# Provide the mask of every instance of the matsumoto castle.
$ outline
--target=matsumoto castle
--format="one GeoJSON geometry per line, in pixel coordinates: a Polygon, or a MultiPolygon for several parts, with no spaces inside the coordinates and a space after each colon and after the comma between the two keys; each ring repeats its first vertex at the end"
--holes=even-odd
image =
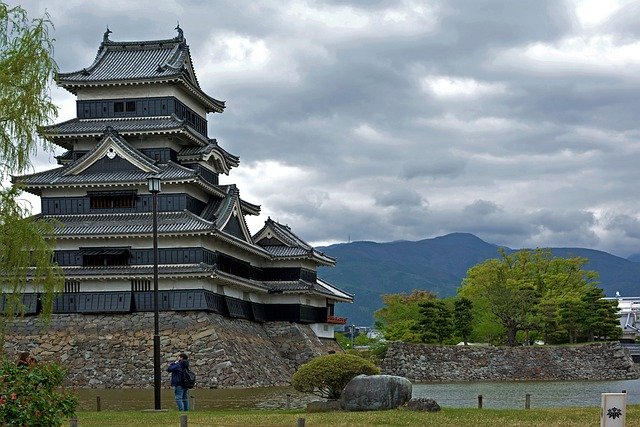
{"type": "MultiPolygon", "coordinates": [[[[261,230],[251,235],[244,216],[260,214],[260,206],[243,200],[235,184],[219,184],[219,177],[239,165],[239,158],[225,150],[208,132],[207,113],[223,113],[226,104],[206,94],[199,85],[186,39],[178,26],[178,36],[167,40],[111,42],[108,29],[92,64],[78,71],[58,74],[57,84],[77,96],[77,118],[43,128],[42,136],[68,151],[57,157],[58,168],[12,179],[27,191],[41,197],[41,217],[57,220],[55,261],[65,270],[65,289],[54,301],[54,313],[124,313],[153,311],[154,246],[153,194],[157,203],[157,269],[160,311],[202,311],[259,322],[288,321],[309,324],[319,337],[333,338],[333,324],[344,324],[346,319],[334,316],[335,302],[353,302],[353,297],[317,277],[317,267],[335,265],[335,260],[305,243],[289,227],[268,219],[261,230]],[[149,178],[159,178],[161,189],[151,188],[149,178]]],[[[28,288],[24,298],[28,313],[38,313],[41,308],[37,293],[28,288]]]]}

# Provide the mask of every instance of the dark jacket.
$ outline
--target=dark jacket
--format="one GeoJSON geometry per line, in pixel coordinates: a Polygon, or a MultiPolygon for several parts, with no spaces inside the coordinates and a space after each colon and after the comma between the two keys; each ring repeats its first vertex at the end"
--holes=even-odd
{"type": "Polygon", "coordinates": [[[182,376],[183,368],[189,368],[189,360],[182,360],[179,362],[173,362],[168,366],[167,371],[171,373],[171,386],[182,385],[182,376]]]}

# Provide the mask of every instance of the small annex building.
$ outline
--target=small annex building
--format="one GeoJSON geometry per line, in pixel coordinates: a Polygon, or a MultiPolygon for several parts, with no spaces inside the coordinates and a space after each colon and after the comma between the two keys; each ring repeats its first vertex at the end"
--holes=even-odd
{"type": "MultiPolygon", "coordinates": [[[[333,315],[335,303],[352,302],[354,297],[317,277],[318,266],[333,266],[336,260],[314,249],[286,226],[268,218],[261,230],[251,235],[244,216],[260,214],[260,206],[243,200],[235,184],[219,184],[219,176],[239,166],[239,158],[223,149],[208,133],[207,113],[222,114],[226,103],[208,95],[200,86],[183,32],[178,26],[178,36],[164,40],[115,42],[109,39],[110,30],[106,31],[93,63],[79,71],[57,74],[57,84],[76,95],[77,118],[42,128],[42,136],[68,151],[57,157],[58,167],[47,171],[13,178],[13,183],[42,198],[40,218],[54,219],[56,239],[55,261],[63,268],[66,280],[64,292],[55,299],[53,313],[125,313],[153,311],[153,222],[152,195],[147,187],[149,177],[161,178],[161,190],[157,195],[158,285],[161,311],[202,311],[259,322],[284,321],[308,324],[319,338],[333,338],[333,324],[344,324],[347,320],[333,315]]],[[[28,288],[23,299],[29,313],[38,313],[41,308],[37,292],[28,288]]]]}

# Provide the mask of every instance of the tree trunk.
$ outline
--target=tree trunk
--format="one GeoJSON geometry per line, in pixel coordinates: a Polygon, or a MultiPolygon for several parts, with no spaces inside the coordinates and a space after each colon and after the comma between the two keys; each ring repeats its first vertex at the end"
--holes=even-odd
{"type": "Polygon", "coordinates": [[[516,339],[517,329],[515,325],[510,325],[508,329],[508,344],[511,348],[512,347],[516,346],[516,339]]]}

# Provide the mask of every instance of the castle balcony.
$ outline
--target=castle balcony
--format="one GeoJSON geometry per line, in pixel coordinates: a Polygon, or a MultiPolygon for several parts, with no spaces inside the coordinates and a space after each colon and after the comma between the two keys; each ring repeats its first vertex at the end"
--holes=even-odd
{"type": "Polygon", "coordinates": [[[329,315],[328,317],[327,315],[327,323],[331,324],[344,325],[347,323],[347,318],[338,316],[329,315]]]}

